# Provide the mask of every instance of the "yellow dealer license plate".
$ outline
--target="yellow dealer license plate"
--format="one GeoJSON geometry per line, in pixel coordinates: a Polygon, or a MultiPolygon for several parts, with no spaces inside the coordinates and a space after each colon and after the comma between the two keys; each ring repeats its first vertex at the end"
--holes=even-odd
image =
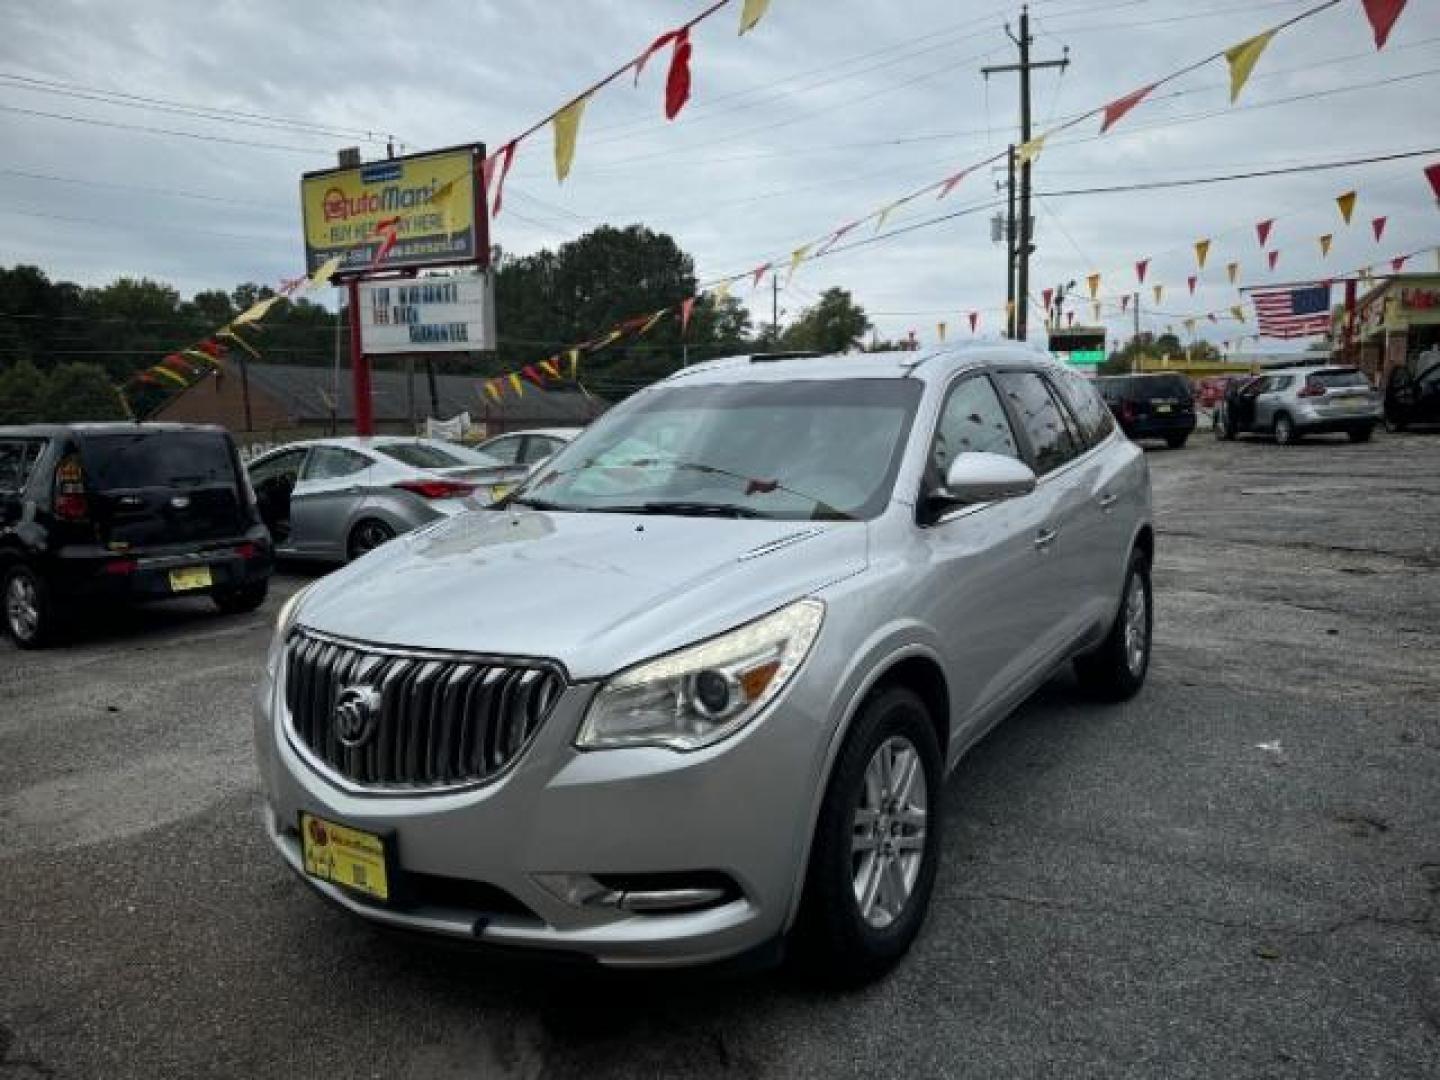
{"type": "Polygon", "coordinates": [[[513,485],[507,484],[501,484],[492,486],[490,493],[492,501],[497,502],[506,497],[513,489],[513,485]]]}
{"type": "Polygon", "coordinates": [[[382,837],[301,813],[301,829],[304,869],[312,876],[365,894],[382,901],[390,899],[385,843],[382,837]]]}
{"type": "Polygon", "coordinates": [[[177,569],[170,571],[169,578],[172,591],[179,592],[212,587],[213,582],[210,568],[206,566],[177,569]]]}

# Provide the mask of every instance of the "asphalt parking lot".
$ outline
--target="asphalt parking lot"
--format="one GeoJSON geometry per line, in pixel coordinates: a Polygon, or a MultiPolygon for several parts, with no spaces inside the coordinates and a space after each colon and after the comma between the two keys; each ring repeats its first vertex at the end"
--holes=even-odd
{"type": "Polygon", "coordinates": [[[908,961],[879,985],[845,995],[819,991],[781,972],[728,979],[577,980],[561,973],[485,962],[382,935],[325,906],[287,872],[260,836],[248,704],[278,603],[308,578],[289,571],[257,616],[221,618],[200,602],[108,617],[68,649],[29,655],[0,640],[0,1077],[312,1077],[898,1076],[1433,1077],[1440,1067],[1440,434],[1380,435],[1368,446],[1320,438],[1292,448],[1198,437],[1183,451],[1152,451],[1159,534],[1156,649],[1148,688],[1125,707],[1078,704],[1060,677],[965,760],[947,788],[945,853],[929,923],[908,961]]]}

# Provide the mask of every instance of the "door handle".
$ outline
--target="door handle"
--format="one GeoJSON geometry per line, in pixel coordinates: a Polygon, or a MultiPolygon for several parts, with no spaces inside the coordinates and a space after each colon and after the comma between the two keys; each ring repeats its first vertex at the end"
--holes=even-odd
{"type": "Polygon", "coordinates": [[[1102,493],[1097,500],[1099,508],[1103,511],[1108,511],[1113,508],[1118,500],[1118,495],[1111,493],[1102,493]]]}
{"type": "Polygon", "coordinates": [[[1034,545],[1037,550],[1044,550],[1048,548],[1056,538],[1058,534],[1058,530],[1050,528],[1048,529],[1041,529],[1037,534],[1034,541],[1034,545]]]}

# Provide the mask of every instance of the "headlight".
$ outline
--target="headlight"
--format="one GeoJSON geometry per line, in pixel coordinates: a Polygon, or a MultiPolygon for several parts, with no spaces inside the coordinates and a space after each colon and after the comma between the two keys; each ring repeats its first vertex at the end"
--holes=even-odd
{"type": "Polygon", "coordinates": [[[575,744],[583,750],[645,745],[692,751],[736,734],[782,691],[806,657],[820,629],[825,605],[807,598],[715,638],[631,668],[612,678],[593,699],[575,744]]]}

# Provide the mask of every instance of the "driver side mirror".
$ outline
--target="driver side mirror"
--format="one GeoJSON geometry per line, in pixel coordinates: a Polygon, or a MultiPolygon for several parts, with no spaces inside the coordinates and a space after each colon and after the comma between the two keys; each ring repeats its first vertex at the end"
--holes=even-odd
{"type": "Polygon", "coordinates": [[[938,513],[953,506],[998,501],[1024,496],[1035,490],[1038,477],[1028,465],[1012,457],[995,453],[975,451],[962,453],[951,463],[946,475],[944,487],[932,493],[928,501],[938,513]]]}

